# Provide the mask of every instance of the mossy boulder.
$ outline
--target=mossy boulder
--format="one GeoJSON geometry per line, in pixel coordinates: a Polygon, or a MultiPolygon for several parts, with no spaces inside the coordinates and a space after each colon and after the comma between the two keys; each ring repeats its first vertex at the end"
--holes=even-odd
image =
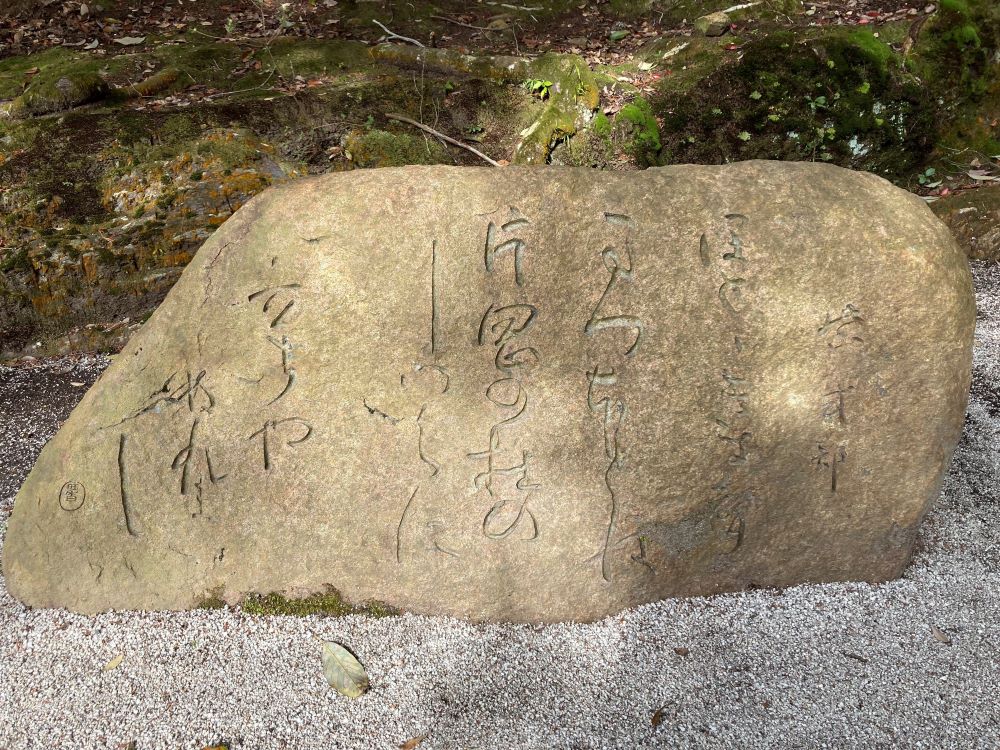
{"type": "Polygon", "coordinates": [[[17,118],[31,117],[59,112],[100,100],[111,92],[111,88],[99,74],[91,70],[79,70],[55,77],[45,77],[29,86],[24,93],[15,99],[10,110],[10,115],[17,118]]]}
{"type": "Polygon", "coordinates": [[[580,56],[549,53],[532,62],[526,86],[534,91],[539,101],[529,112],[530,122],[520,133],[520,138],[514,150],[514,162],[522,164],[543,164],[549,162],[553,149],[574,136],[580,130],[589,126],[600,101],[600,91],[595,75],[580,56]],[[536,80],[548,84],[541,87],[531,86],[536,80]]]}
{"type": "Polygon", "coordinates": [[[623,107],[612,119],[602,112],[596,114],[587,128],[579,130],[572,139],[568,139],[551,152],[550,163],[565,166],[584,166],[603,169],[630,170],[646,168],[660,163],[661,145],[659,127],[648,101],[639,97],[623,107]]]}
{"type": "Polygon", "coordinates": [[[912,174],[924,161],[934,142],[934,107],[919,82],[899,67],[889,46],[866,30],[835,30],[804,38],[785,31],[747,42],[742,57],[720,67],[680,95],[666,83],[652,100],[654,112],[662,118],[665,158],[672,162],[716,163],[757,158],[828,161],[843,166],[872,171],[899,181],[912,174]]]}
{"type": "Polygon", "coordinates": [[[731,20],[728,14],[722,11],[718,11],[713,13],[707,14],[696,19],[693,24],[696,31],[704,36],[713,37],[717,37],[724,34],[728,31],[731,20]]]}
{"type": "Polygon", "coordinates": [[[438,139],[428,136],[374,129],[369,130],[359,129],[351,132],[344,140],[344,153],[356,168],[373,168],[422,164],[450,163],[451,160],[445,148],[438,139]]]}

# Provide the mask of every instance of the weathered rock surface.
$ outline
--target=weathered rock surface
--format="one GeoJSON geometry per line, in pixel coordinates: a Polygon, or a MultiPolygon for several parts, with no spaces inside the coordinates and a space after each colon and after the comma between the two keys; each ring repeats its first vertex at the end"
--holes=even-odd
{"type": "Polygon", "coordinates": [[[728,31],[731,20],[727,13],[720,11],[699,17],[695,20],[694,25],[695,30],[705,36],[712,37],[722,36],[728,31]]]}
{"type": "Polygon", "coordinates": [[[16,501],[2,558],[7,587],[27,604],[94,612],[110,608],[185,608],[215,594],[233,602],[254,591],[301,595],[333,586],[351,601],[379,600],[415,612],[530,621],[587,620],[661,597],[840,579],[882,580],[899,575],[911,553],[918,525],[936,493],[961,429],[969,382],[974,306],[966,258],[922,201],[873,176],[816,164],[751,162],[718,167],[668,167],[631,175],[572,170],[413,168],[333,175],[272,188],[240,210],[202,247],[164,303],[95,385],[43,453],[16,501]]]}

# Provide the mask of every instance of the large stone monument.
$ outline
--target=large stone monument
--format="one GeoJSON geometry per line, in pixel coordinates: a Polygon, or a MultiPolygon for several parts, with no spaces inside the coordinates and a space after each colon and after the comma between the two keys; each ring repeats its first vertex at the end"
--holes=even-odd
{"type": "Polygon", "coordinates": [[[817,164],[752,162],[611,174],[582,169],[402,168],[324,176],[269,190],[239,211],[204,245],[162,306],[97,382],[45,450],[17,498],[2,558],[6,585],[23,602],[90,613],[111,608],[188,608],[213,594],[235,602],[250,592],[304,595],[333,586],[349,601],[378,600],[408,611],[521,621],[589,620],[663,597],[846,579],[883,580],[898,576],[910,557],[919,523],[937,494],[962,426],[970,375],[974,304],[966,259],[923,201],[872,175],[817,164]]]}

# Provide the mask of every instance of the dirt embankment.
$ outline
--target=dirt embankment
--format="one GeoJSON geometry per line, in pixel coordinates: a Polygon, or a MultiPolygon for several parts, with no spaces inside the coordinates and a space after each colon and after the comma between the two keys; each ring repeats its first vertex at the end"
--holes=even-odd
{"type": "Polygon", "coordinates": [[[930,199],[977,257],[997,256],[990,206],[956,204],[966,192],[993,184],[1000,150],[1000,77],[993,61],[1000,46],[1000,10],[987,0],[946,0],[932,4],[890,0],[847,0],[833,4],[771,0],[733,6],[725,0],[554,2],[519,5],[440,3],[211,2],[169,5],[105,0],[98,2],[19,3],[0,17],[0,355],[117,348],[163,297],[202,242],[239,206],[270,185],[311,173],[421,163],[565,164],[605,169],[639,169],[667,163],[714,163],[753,158],[820,160],[877,173],[930,199]]]}

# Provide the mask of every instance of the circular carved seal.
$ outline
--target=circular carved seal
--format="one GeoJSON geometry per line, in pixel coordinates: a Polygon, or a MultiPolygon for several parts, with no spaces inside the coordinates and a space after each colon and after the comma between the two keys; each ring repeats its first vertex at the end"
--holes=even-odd
{"type": "Polygon", "coordinates": [[[59,503],[61,508],[67,511],[74,511],[83,506],[86,496],[86,491],[85,487],[82,483],[74,481],[69,481],[62,486],[59,496],[59,503]]]}

